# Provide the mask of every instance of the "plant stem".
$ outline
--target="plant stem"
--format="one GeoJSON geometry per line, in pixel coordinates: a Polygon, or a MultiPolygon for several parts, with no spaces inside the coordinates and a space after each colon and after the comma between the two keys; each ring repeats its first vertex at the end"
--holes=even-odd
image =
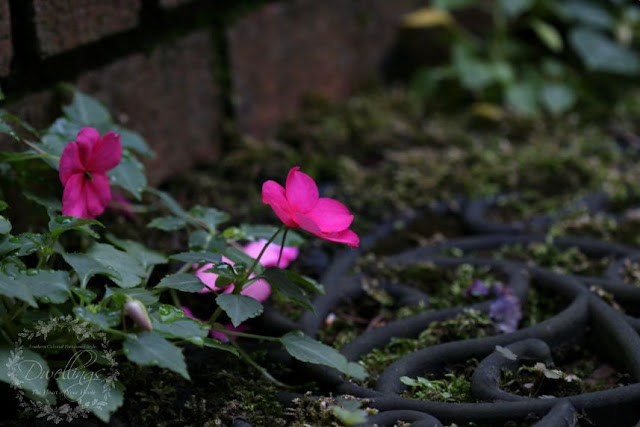
{"type": "Polygon", "coordinates": [[[276,337],[257,335],[249,333],[230,330],[223,327],[214,326],[211,330],[222,333],[226,335],[230,335],[236,337],[250,338],[259,340],[275,342],[280,342],[280,338],[276,337]]]}
{"type": "Polygon", "coordinates": [[[285,228],[282,239],[281,247],[280,247],[278,259],[276,265],[279,269],[280,267],[280,263],[285,245],[286,241],[286,237],[289,230],[288,226],[287,228],[285,228]]]}
{"type": "Polygon", "coordinates": [[[279,381],[270,374],[267,370],[252,359],[235,341],[231,340],[232,346],[237,349],[241,357],[248,363],[253,367],[259,371],[265,378],[274,383],[279,387],[286,388],[291,388],[291,387],[279,381]]]}
{"type": "Polygon", "coordinates": [[[253,272],[257,266],[261,258],[269,245],[274,241],[276,237],[283,228],[285,228],[285,226],[283,223],[276,231],[267,242],[262,249],[258,256],[254,261],[250,268],[246,273],[246,277],[249,277],[253,272]]]}

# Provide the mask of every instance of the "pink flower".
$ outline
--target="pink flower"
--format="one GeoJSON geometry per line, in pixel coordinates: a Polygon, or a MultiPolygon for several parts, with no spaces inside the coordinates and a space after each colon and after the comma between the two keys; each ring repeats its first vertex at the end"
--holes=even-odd
{"type": "Polygon", "coordinates": [[[76,141],[69,142],[65,147],[60,159],[59,176],[64,188],[62,204],[63,205],[62,214],[82,218],[93,218],[101,214],[104,210],[111,198],[111,194],[107,172],[117,166],[121,162],[122,149],[119,135],[113,132],[108,132],[101,138],[97,130],[93,128],[85,127],[80,130],[76,137],[76,141]]]}
{"type": "MultiPolygon", "coordinates": [[[[217,290],[222,290],[223,293],[229,293],[233,291],[233,286],[230,285],[224,288],[219,288],[214,285],[219,275],[205,271],[212,268],[213,264],[209,263],[196,270],[195,275],[207,285],[200,293],[210,292],[210,289],[217,290]]],[[[248,286],[241,291],[242,295],[249,296],[261,302],[265,301],[269,297],[271,290],[269,283],[263,279],[259,279],[248,286]]],[[[274,244],[270,244],[265,251],[259,263],[265,267],[269,267],[276,266],[281,246],[274,244]]],[[[293,247],[284,247],[282,251],[282,256],[279,267],[286,268],[291,262],[297,258],[300,249],[293,247]]],[[[252,257],[256,258],[264,246],[267,242],[265,239],[259,241],[250,243],[243,248],[243,251],[252,257]]],[[[223,256],[222,261],[227,263],[233,265],[232,261],[223,256]]]]}
{"type": "MultiPolygon", "coordinates": [[[[223,333],[211,330],[209,333],[210,336],[223,342],[229,342],[229,336],[223,333]]],[[[246,326],[242,324],[235,328],[232,324],[227,324],[223,326],[226,330],[241,332],[248,330],[246,326]]],[[[200,321],[204,323],[204,320],[195,316],[189,308],[185,306],[181,307],[186,316],[200,321]]]]}
{"type": "Polygon", "coordinates": [[[354,217],[342,203],[330,198],[320,198],[318,189],[314,180],[306,174],[299,171],[300,167],[295,166],[289,171],[286,182],[286,188],[271,180],[264,182],[262,189],[262,200],[264,204],[269,204],[282,222],[289,227],[299,227],[323,239],[343,243],[355,248],[359,247],[359,237],[349,229],[354,217]]]}

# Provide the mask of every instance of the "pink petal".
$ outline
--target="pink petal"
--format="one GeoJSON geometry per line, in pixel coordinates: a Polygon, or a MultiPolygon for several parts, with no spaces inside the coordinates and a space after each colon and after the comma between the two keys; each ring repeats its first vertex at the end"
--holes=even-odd
{"type": "Polygon", "coordinates": [[[195,319],[204,322],[204,320],[195,316],[191,310],[187,307],[186,306],[182,306],[180,307],[187,317],[195,319]]]}
{"type": "Polygon", "coordinates": [[[80,218],[90,218],[86,206],[86,202],[84,196],[84,182],[85,178],[83,174],[73,174],[67,179],[63,194],[62,204],[63,208],[62,211],[63,215],[73,216],[80,218]]]}
{"type": "Polygon", "coordinates": [[[343,231],[349,227],[353,220],[354,216],[350,214],[349,210],[341,203],[333,199],[327,198],[320,198],[315,206],[309,211],[305,213],[305,216],[311,219],[319,228],[324,233],[330,233],[343,231]]]}
{"type": "Polygon", "coordinates": [[[327,240],[342,243],[344,243],[353,248],[357,248],[359,245],[359,237],[353,231],[349,230],[345,230],[337,233],[327,233],[317,236],[327,240]]]}
{"type": "Polygon", "coordinates": [[[81,129],[78,133],[76,137],[76,141],[78,145],[79,153],[79,157],[83,165],[86,169],[90,164],[93,150],[95,144],[100,140],[100,136],[98,132],[95,128],[86,127],[81,129]]]}
{"type": "Polygon", "coordinates": [[[65,147],[61,156],[59,166],[59,176],[62,184],[66,186],[70,177],[75,174],[84,174],[85,169],[80,159],[78,146],[76,142],[69,142],[65,147]]]}
{"type": "Polygon", "coordinates": [[[255,299],[263,303],[269,296],[271,292],[271,288],[268,282],[262,279],[260,279],[250,284],[247,288],[242,289],[241,294],[255,299]]]}
{"type": "Polygon", "coordinates": [[[122,156],[122,147],[119,135],[113,132],[108,132],[94,144],[91,158],[88,166],[91,172],[105,172],[115,167],[120,163],[122,156]]]}
{"type": "MultiPolygon", "coordinates": [[[[272,243],[265,251],[260,261],[260,264],[265,267],[271,267],[276,266],[280,252],[281,246],[272,243]]],[[[299,253],[299,249],[295,247],[283,247],[279,268],[286,268],[292,261],[296,259],[299,253]]],[[[265,244],[266,244],[268,240],[262,239],[261,240],[247,244],[243,249],[245,253],[253,258],[257,258],[265,244]]]]}
{"type": "Polygon", "coordinates": [[[290,212],[290,208],[285,195],[285,189],[279,184],[274,181],[269,180],[264,183],[262,189],[262,200],[264,204],[269,204],[272,208],[280,220],[286,225],[290,227],[295,227],[299,224],[295,223],[291,217],[290,212]]]}
{"type": "Polygon", "coordinates": [[[303,213],[294,212],[294,218],[301,228],[313,234],[318,235],[323,234],[319,226],[314,219],[309,217],[303,213]]]}
{"type": "Polygon", "coordinates": [[[93,218],[103,213],[111,198],[111,194],[108,177],[101,173],[94,173],[91,179],[85,177],[84,188],[84,196],[88,214],[93,218]]]}
{"type": "MultiPolygon", "coordinates": [[[[219,340],[225,342],[229,342],[229,336],[223,333],[215,331],[211,330],[213,331],[210,331],[210,335],[211,337],[219,340]]],[[[249,328],[248,327],[242,324],[237,327],[235,327],[231,324],[227,324],[223,326],[226,329],[232,331],[242,332],[247,330],[249,328]]]]}
{"type": "Polygon", "coordinates": [[[319,195],[317,186],[314,180],[308,175],[299,171],[300,168],[296,166],[289,171],[286,182],[286,198],[292,211],[306,212],[312,209],[318,201],[319,195]]]}
{"type": "MultiPolygon", "coordinates": [[[[209,272],[205,271],[213,267],[213,263],[208,263],[203,266],[197,270],[194,274],[206,285],[199,293],[204,293],[211,292],[211,288],[212,289],[217,291],[223,288],[216,287],[215,283],[219,275],[209,272]]],[[[230,286],[226,287],[229,288],[230,286]]]]}

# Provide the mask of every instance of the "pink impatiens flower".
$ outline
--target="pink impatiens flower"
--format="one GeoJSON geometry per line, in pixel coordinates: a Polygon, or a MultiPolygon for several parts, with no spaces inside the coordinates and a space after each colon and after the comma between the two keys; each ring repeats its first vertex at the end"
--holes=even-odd
{"type": "MultiPolygon", "coordinates": [[[[229,293],[233,291],[233,284],[222,289],[214,285],[219,275],[206,271],[214,265],[210,263],[199,268],[195,274],[201,281],[207,285],[200,293],[210,292],[211,289],[225,293],[229,293]]],[[[268,282],[263,279],[259,279],[248,286],[241,291],[242,295],[249,296],[263,303],[269,296],[271,292],[271,288],[268,282]]],[[[276,266],[280,252],[281,246],[272,243],[268,246],[260,260],[260,264],[265,267],[271,267],[276,266]]],[[[286,268],[291,262],[297,258],[299,251],[298,247],[285,247],[282,250],[282,255],[279,265],[280,268],[286,268]]],[[[268,241],[260,239],[259,241],[250,243],[243,248],[244,252],[255,259],[268,241]]],[[[232,261],[223,256],[222,261],[231,265],[233,265],[232,261]]]]}
{"type": "Polygon", "coordinates": [[[111,131],[101,137],[97,130],[93,128],[85,127],[80,130],[76,137],[76,141],[69,142],[65,147],[60,159],[59,176],[64,188],[62,204],[62,214],[82,218],[94,218],[102,213],[111,199],[111,191],[106,173],[120,163],[122,155],[122,148],[119,135],[111,131]]]}
{"type": "Polygon", "coordinates": [[[262,189],[262,200],[264,204],[269,204],[282,222],[289,227],[299,227],[317,236],[327,240],[343,243],[355,248],[359,247],[359,237],[349,229],[354,217],[342,203],[330,198],[320,198],[316,182],[308,175],[299,171],[300,168],[296,166],[291,169],[288,174],[285,187],[271,180],[264,182],[262,189]]]}

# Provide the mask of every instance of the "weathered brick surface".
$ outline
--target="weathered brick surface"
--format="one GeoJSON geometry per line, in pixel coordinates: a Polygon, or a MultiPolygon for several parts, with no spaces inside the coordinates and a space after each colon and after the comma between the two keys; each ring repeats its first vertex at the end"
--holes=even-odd
{"type": "Polygon", "coordinates": [[[10,70],[10,65],[13,53],[11,35],[10,13],[8,0],[0,0],[0,77],[8,74],[10,70]]]}
{"type": "Polygon", "coordinates": [[[240,127],[243,131],[262,136],[269,134],[278,122],[295,112],[303,95],[310,91],[320,93],[332,99],[344,98],[378,70],[394,40],[398,21],[402,15],[425,3],[418,0],[294,0],[269,4],[235,23],[228,32],[229,47],[234,93],[237,103],[237,114],[240,127]]]}
{"type": "Polygon", "coordinates": [[[75,0],[71,1],[63,0],[33,0],[35,26],[41,55],[47,57],[100,39],[132,28],[138,24],[141,5],[141,0],[75,0]]]}
{"type": "Polygon", "coordinates": [[[96,97],[108,105],[114,116],[126,126],[142,134],[158,155],[154,159],[147,161],[147,176],[154,184],[174,173],[186,170],[195,164],[212,162],[219,154],[218,118],[220,114],[217,101],[218,91],[212,76],[214,62],[213,49],[207,32],[199,32],[179,40],[173,45],[157,48],[148,55],[137,54],[124,58],[101,69],[87,73],[78,79],[77,84],[79,88],[96,97]]]}
{"type": "Polygon", "coordinates": [[[159,5],[164,8],[169,9],[181,6],[188,3],[191,3],[195,0],[159,0],[159,5]]]}
{"type": "MultiPolygon", "coordinates": [[[[60,106],[54,94],[51,90],[37,92],[31,93],[16,101],[2,107],[10,113],[30,124],[34,127],[39,130],[45,129],[60,113],[60,106]]],[[[17,151],[24,151],[27,147],[19,144],[7,135],[0,135],[0,150],[17,151]]],[[[18,126],[13,127],[24,137],[33,139],[34,136],[22,131],[18,126]]]]}

